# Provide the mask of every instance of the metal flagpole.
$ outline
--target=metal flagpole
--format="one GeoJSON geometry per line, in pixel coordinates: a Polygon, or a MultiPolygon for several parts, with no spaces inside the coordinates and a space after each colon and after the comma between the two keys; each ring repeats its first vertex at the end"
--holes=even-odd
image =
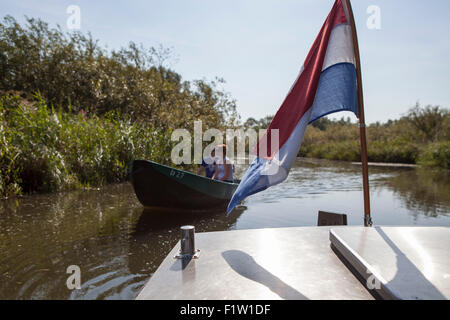
{"type": "Polygon", "coordinates": [[[362,80],[359,49],[355,22],[350,0],[343,0],[343,3],[347,11],[352,33],[353,44],[356,67],[357,85],[358,107],[358,114],[360,130],[361,159],[362,163],[363,186],[364,200],[364,226],[371,226],[372,224],[370,209],[369,181],[368,176],[368,160],[367,155],[366,132],[366,128],[364,114],[364,104],[363,97],[362,80]]]}

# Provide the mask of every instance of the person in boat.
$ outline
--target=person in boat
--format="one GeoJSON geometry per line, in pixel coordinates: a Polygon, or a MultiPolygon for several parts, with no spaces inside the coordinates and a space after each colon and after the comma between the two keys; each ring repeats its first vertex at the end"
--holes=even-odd
{"type": "Polygon", "coordinates": [[[226,151],[227,149],[225,144],[216,146],[215,150],[216,158],[215,167],[215,171],[212,179],[214,179],[233,183],[234,179],[233,174],[234,169],[231,161],[226,155],[226,151]]]}
{"type": "Polygon", "coordinates": [[[211,153],[210,157],[202,159],[202,162],[199,168],[198,173],[200,175],[202,175],[204,173],[206,177],[211,178],[213,177],[215,170],[215,150],[214,148],[211,152],[211,153]]]}

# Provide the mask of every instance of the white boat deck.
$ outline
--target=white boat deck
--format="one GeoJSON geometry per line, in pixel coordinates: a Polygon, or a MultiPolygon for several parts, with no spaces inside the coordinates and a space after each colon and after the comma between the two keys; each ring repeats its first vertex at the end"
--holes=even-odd
{"type": "Polygon", "coordinates": [[[199,259],[192,259],[186,264],[182,260],[173,258],[180,249],[180,242],[176,245],[138,295],[137,299],[374,299],[371,295],[346,267],[330,248],[329,233],[330,227],[302,227],[294,228],[260,229],[202,233],[196,233],[196,248],[201,249],[199,259]]]}
{"type": "Polygon", "coordinates": [[[180,250],[180,242],[176,245],[138,295],[136,299],[237,299],[373,299],[377,297],[388,299],[449,299],[450,252],[448,246],[450,242],[450,228],[424,227],[379,227],[367,228],[361,227],[333,226],[243,230],[205,233],[196,234],[196,248],[201,250],[199,259],[183,260],[173,258],[180,250]]]}
{"type": "Polygon", "coordinates": [[[330,232],[330,241],[345,258],[357,271],[360,276],[371,281],[370,287],[375,289],[380,296],[385,299],[403,299],[407,300],[426,299],[450,299],[450,228],[446,227],[375,227],[371,228],[357,227],[349,228],[333,228],[330,232]]]}

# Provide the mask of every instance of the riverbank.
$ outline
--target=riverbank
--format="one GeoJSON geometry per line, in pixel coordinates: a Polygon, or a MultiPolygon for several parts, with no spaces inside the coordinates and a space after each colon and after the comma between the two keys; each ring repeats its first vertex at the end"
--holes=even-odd
{"type": "MultiPolygon", "coordinates": [[[[148,159],[171,166],[170,157],[173,146],[178,142],[171,142],[171,129],[161,130],[145,122],[132,121],[125,116],[112,111],[102,116],[92,114],[88,116],[84,112],[72,113],[57,110],[47,105],[43,98],[38,95],[31,101],[21,99],[17,96],[2,95],[0,99],[0,174],[0,199],[18,195],[39,192],[50,192],[80,188],[98,187],[107,184],[121,182],[127,179],[128,165],[135,159],[148,159]]],[[[404,136],[409,134],[399,131],[392,141],[379,137],[386,137],[393,128],[368,126],[368,137],[369,159],[371,165],[384,166],[413,166],[417,165],[450,169],[450,142],[446,140],[427,144],[412,140],[405,140],[404,136]]],[[[353,124],[332,123],[324,130],[312,125],[308,127],[299,155],[303,157],[354,162],[360,161],[358,128],[353,124]]]]}
{"type": "MultiPolygon", "coordinates": [[[[373,162],[368,162],[368,166],[377,167],[387,167],[406,168],[416,168],[420,165],[412,164],[395,163],[391,163],[373,162]]],[[[362,163],[360,162],[352,162],[352,164],[357,165],[362,165],[362,163]]]]}
{"type": "MultiPolygon", "coordinates": [[[[422,107],[417,106],[409,110],[407,115],[397,120],[390,120],[384,124],[376,123],[367,126],[368,161],[375,163],[389,163],[412,164],[430,167],[437,167],[450,170],[450,114],[448,109],[430,106],[422,107]]],[[[307,128],[299,156],[305,157],[356,162],[361,160],[358,124],[342,119],[337,121],[333,121],[323,118],[313,123],[307,128]]]]}
{"type": "MultiPolygon", "coordinates": [[[[389,120],[384,123],[376,122],[366,126],[366,130],[368,153],[368,161],[375,163],[393,163],[419,165],[429,167],[435,167],[450,169],[450,110],[444,107],[428,105],[424,106],[417,104],[411,108],[399,119],[389,120]]],[[[298,156],[311,158],[355,162],[361,161],[359,124],[354,122],[349,117],[338,120],[331,120],[325,117],[315,121],[307,127],[298,156]]],[[[258,120],[250,118],[244,123],[244,127],[256,130],[267,128],[274,116],[267,116],[258,120]]]]}

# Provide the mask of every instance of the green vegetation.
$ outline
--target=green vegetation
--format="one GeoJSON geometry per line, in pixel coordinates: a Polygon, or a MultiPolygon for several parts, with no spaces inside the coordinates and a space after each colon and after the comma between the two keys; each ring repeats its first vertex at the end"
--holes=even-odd
{"type": "MultiPolygon", "coordinates": [[[[450,169],[450,110],[436,106],[420,107],[418,104],[409,110],[407,114],[398,120],[390,120],[383,124],[377,123],[369,125],[367,129],[368,159],[372,162],[384,162],[418,164],[426,166],[432,166],[450,169]]],[[[360,161],[359,124],[351,123],[350,118],[333,121],[326,118],[322,118],[313,123],[307,128],[299,156],[315,158],[322,158],[331,160],[360,161]]],[[[270,122],[270,116],[260,120],[250,119],[244,124],[248,127],[258,128],[265,124],[270,122]]]]}
{"type": "Polygon", "coordinates": [[[445,168],[450,170],[450,141],[447,141],[432,143],[424,147],[418,158],[418,163],[427,166],[433,166],[445,168]]]}
{"type": "Polygon", "coordinates": [[[65,34],[59,29],[51,29],[43,20],[27,19],[27,26],[21,26],[10,16],[6,16],[0,24],[0,88],[5,91],[12,90],[27,94],[39,92],[48,103],[68,112],[78,112],[83,111],[89,114],[102,115],[113,110],[134,120],[143,121],[162,129],[191,127],[194,120],[202,119],[204,127],[218,128],[235,122],[238,117],[234,100],[230,98],[229,94],[219,89],[224,80],[218,79],[214,81],[199,80],[191,82],[182,80],[180,75],[163,65],[170,57],[170,50],[161,48],[151,48],[147,49],[132,42],[125,48],[109,52],[102,48],[90,34],[86,36],[78,32],[65,34]]]}
{"type": "Polygon", "coordinates": [[[12,16],[6,16],[0,25],[0,198],[30,192],[45,192],[87,186],[97,186],[126,179],[126,166],[132,159],[141,158],[167,163],[173,146],[170,137],[173,128],[193,128],[193,120],[202,120],[204,129],[217,128],[233,125],[239,120],[234,99],[220,87],[223,79],[208,80],[183,81],[180,75],[164,65],[170,57],[170,50],[162,48],[145,48],[132,42],[124,49],[109,51],[101,47],[92,37],[78,32],[66,34],[58,28],[51,28],[44,21],[28,18],[25,26],[20,25],[12,16]]]}
{"type": "Polygon", "coordinates": [[[48,107],[42,98],[38,96],[32,105],[25,105],[16,97],[2,96],[0,100],[0,114],[3,120],[0,124],[0,196],[6,197],[24,192],[43,192],[74,188],[82,186],[96,186],[126,180],[126,166],[135,158],[153,159],[166,164],[172,147],[170,140],[171,131],[157,131],[148,124],[122,119],[113,111],[101,117],[94,115],[87,117],[85,113],[74,114],[61,111],[55,111],[48,107]]]}

